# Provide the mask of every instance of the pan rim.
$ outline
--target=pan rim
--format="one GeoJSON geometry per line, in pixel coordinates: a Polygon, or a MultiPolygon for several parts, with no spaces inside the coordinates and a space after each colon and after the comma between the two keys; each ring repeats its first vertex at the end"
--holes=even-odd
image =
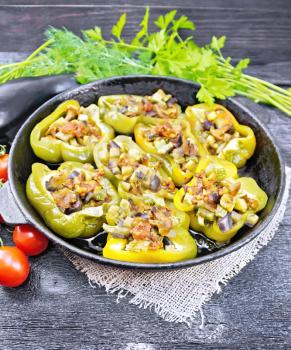
{"type": "Polygon", "coordinates": [[[56,101],[61,99],[69,93],[78,92],[85,92],[97,85],[108,84],[120,81],[119,84],[123,81],[134,83],[135,80],[163,80],[173,82],[180,82],[188,84],[194,88],[198,88],[199,85],[189,80],[172,77],[167,77],[151,75],[131,75],[129,76],[119,76],[98,80],[88,84],[68,90],[57,95],[47,101],[38,108],[29,116],[16,135],[11,148],[9,160],[9,182],[10,188],[17,205],[22,213],[29,223],[33,225],[42,232],[50,239],[72,252],[95,261],[102,264],[131,269],[157,271],[175,269],[187,268],[215,260],[234,252],[250,242],[260,234],[270,223],[280,207],[282,202],[285,185],[285,165],[277,145],[271,133],[253,113],[239,102],[231,98],[227,99],[231,104],[235,106],[254,120],[272,142],[279,161],[280,169],[280,178],[279,189],[275,203],[269,214],[263,220],[260,225],[244,237],[239,240],[232,243],[223,249],[200,257],[172,263],[155,264],[137,263],[127,262],[105,258],[101,256],[74,246],[56,234],[43,224],[39,224],[25,208],[16,188],[16,181],[13,174],[13,161],[17,146],[18,140],[21,136],[24,130],[37,116],[41,111],[56,101]]]}

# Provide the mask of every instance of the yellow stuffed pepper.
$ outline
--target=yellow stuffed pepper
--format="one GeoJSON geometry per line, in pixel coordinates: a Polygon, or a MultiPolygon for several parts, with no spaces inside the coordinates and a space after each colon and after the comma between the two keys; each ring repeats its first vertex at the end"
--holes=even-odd
{"type": "Polygon", "coordinates": [[[248,159],[253,155],[256,145],[256,141],[254,133],[250,127],[238,123],[238,122],[231,112],[221,105],[215,104],[210,106],[204,103],[187,107],[185,113],[186,117],[190,122],[193,130],[196,134],[199,140],[209,152],[211,155],[215,155],[222,159],[227,160],[235,164],[238,168],[243,167],[248,159]]]}
{"type": "Polygon", "coordinates": [[[147,152],[160,156],[166,169],[176,185],[180,186],[186,183],[190,180],[194,173],[200,157],[208,155],[208,153],[200,143],[191,131],[189,122],[184,119],[178,119],[176,120],[165,120],[148,123],[140,123],[135,126],[134,130],[134,134],[137,144],[147,152]]]}
{"type": "Polygon", "coordinates": [[[114,130],[108,125],[102,122],[99,117],[99,110],[97,106],[93,104],[85,108],[80,106],[78,100],[69,100],[60,104],[52,113],[37,124],[32,131],[30,139],[31,146],[34,152],[39,158],[51,163],[56,163],[64,161],[76,161],[84,163],[93,162],[93,149],[95,145],[106,140],[111,140],[114,136],[114,130]]]}
{"type": "Polygon", "coordinates": [[[191,181],[177,192],[174,199],[174,203],[177,209],[190,213],[191,227],[195,230],[205,233],[211,239],[221,242],[227,241],[236,235],[237,231],[245,225],[252,227],[258,222],[259,218],[256,213],[263,209],[267,202],[268,198],[265,192],[259,187],[254,179],[247,177],[237,178],[237,173],[233,164],[224,160],[211,159],[203,159],[191,181]]]}
{"type": "Polygon", "coordinates": [[[111,259],[123,261],[145,263],[169,263],[188,259],[195,258],[197,254],[197,244],[188,231],[189,223],[189,218],[187,214],[177,210],[170,203],[167,207],[159,206],[149,206],[141,202],[136,204],[129,200],[122,199],[119,205],[114,205],[110,207],[106,215],[106,222],[102,227],[108,234],[107,242],[103,250],[103,256],[111,259]]]}
{"type": "Polygon", "coordinates": [[[115,139],[105,143],[97,145],[94,150],[94,157],[96,165],[99,169],[103,169],[106,175],[117,187],[119,195],[123,198],[131,199],[135,202],[145,201],[148,203],[164,205],[166,199],[173,199],[176,192],[176,188],[171,178],[162,167],[161,161],[151,154],[146,154],[129,136],[119,135],[115,139]]]}
{"type": "Polygon", "coordinates": [[[181,108],[174,97],[164,92],[164,91],[160,89],[152,95],[148,96],[126,95],[119,95],[103,96],[99,98],[98,102],[103,120],[108,124],[113,127],[116,132],[123,134],[132,134],[134,127],[138,122],[154,119],[175,119],[181,116],[181,108]]]}

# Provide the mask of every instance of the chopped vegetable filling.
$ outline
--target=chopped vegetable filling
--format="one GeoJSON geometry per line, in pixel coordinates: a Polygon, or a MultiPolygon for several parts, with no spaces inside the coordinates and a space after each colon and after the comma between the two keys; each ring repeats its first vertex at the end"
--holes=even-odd
{"type": "Polygon", "coordinates": [[[201,128],[199,131],[199,136],[201,141],[207,148],[211,155],[218,155],[224,150],[226,146],[231,140],[236,139],[242,137],[238,130],[234,128],[233,122],[230,116],[224,109],[218,107],[211,111],[205,111],[205,113],[200,113],[196,115],[200,118],[201,128]]]}
{"type": "Polygon", "coordinates": [[[102,135],[100,130],[93,119],[91,117],[86,108],[81,107],[80,109],[72,108],[72,107],[67,110],[65,117],[61,117],[51,124],[45,134],[45,137],[56,139],[63,141],[75,146],[84,146],[89,144],[93,144],[98,142],[102,135]]]}
{"type": "Polygon", "coordinates": [[[180,115],[181,109],[177,102],[176,98],[172,97],[173,96],[167,94],[161,89],[150,96],[143,96],[123,95],[116,95],[114,99],[109,97],[107,101],[105,96],[103,102],[105,104],[103,113],[108,110],[110,113],[114,113],[118,112],[130,118],[134,117],[143,116],[158,118],[171,119],[176,119],[180,115]]]}
{"type": "MultiPolygon", "coordinates": [[[[225,232],[231,229],[234,224],[240,220],[242,214],[248,211],[254,211],[258,210],[259,204],[258,199],[253,197],[248,193],[241,190],[241,183],[229,178],[222,180],[219,179],[219,173],[214,171],[205,171],[195,175],[192,181],[191,180],[192,185],[184,185],[183,187],[185,192],[184,201],[185,203],[194,205],[194,211],[200,225],[204,226],[210,223],[217,221],[219,227],[222,232],[225,232]]],[[[258,220],[258,216],[255,214],[250,214],[246,224],[255,225],[258,220]]]]}
{"type": "Polygon", "coordinates": [[[166,190],[169,192],[174,193],[176,189],[174,184],[169,177],[162,177],[157,170],[161,167],[160,161],[156,160],[153,156],[139,152],[133,149],[128,149],[126,144],[119,145],[113,141],[108,143],[107,151],[109,154],[108,163],[107,165],[111,172],[115,175],[118,180],[122,181],[122,185],[126,191],[135,194],[142,194],[145,189],[154,192],[158,192],[162,189],[166,190]]]}
{"type": "Polygon", "coordinates": [[[198,151],[198,147],[190,137],[186,137],[183,132],[183,128],[181,123],[172,124],[166,121],[165,122],[154,127],[149,129],[145,130],[145,136],[148,142],[152,142],[157,150],[158,154],[164,155],[169,154],[180,167],[184,171],[192,171],[194,170],[199,158],[198,151]]]}
{"type": "Polygon", "coordinates": [[[121,199],[120,207],[116,205],[110,207],[107,214],[111,219],[111,225],[107,224],[103,224],[104,230],[117,238],[126,238],[128,242],[125,249],[130,251],[151,250],[156,250],[164,247],[164,237],[167,237],[167,246],[171,245],[170,237],[173,237],[173,227],[178,224],[177,218],[172,215],[172,211],[167,208],[159,206],[149,206],[143,203],[135,204],[130,200],[121,199]]]}
{"type": "Polygon", "coordinates": [[[92,175],[82,171],[74,171],[70,173],[66,170],[62,170],[59,174],[51,176],[46,182],[46,188],[51,194],[56,204],[61,211],[66,214],[70,214],[81,210],[85,208],[93,207],[97,207],[110,200],[110,197],[104,188],[100,184],[99,179],[105,174],[100,170],[96,170],[92,175]]]}

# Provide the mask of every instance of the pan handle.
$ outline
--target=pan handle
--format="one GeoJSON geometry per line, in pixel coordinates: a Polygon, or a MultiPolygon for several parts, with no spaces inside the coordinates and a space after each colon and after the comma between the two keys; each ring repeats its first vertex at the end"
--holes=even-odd
{"type": "Polygon", "coordinates": [[[3,187],[1,188],[0,193],[0,213],[3,219],[8,225],[23,224],[27,224],[28,220],[24,216],[16,203],[10,188],[9,183],[5,183],[3,187]]]}

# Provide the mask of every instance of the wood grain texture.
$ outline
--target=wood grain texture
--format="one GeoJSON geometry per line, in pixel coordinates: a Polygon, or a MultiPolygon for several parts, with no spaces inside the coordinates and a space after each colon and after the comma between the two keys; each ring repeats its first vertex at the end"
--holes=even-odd
{"type": "MultiPolygon", "coordinates": [[[[291,55],[291,6],[287,5],[288,1],[281,1],[283,6],[273,4],[269,7],[257,4],[256,6],[248,6],[251,2],[236,7],[235,1],[231,7],[229,0],[227,5],[222,5],[222,1],[217,5],[212,1],[209,5],[201,1],[197,3],[188,1],[179,1],[179,14],[185,14],[198,25],[195,34],[195,38],[199,44],[205,44],[209,42],[212,35],[227,35],[228,40],[224,53],[236,59],[243,57],[249,57],[254,63],[263,64],[273,62],[275,57],[277,61],[288,61],[291,55]]],[[[2,51],[30,51],[37,47],[43,40],[43,32],[50,25],[58,27],[64,26],[77,33],[82,29],[101,25],[105,33],[108,33],[112,25],[125,10],[129,14],[125,33],[128,38],[137,30],[137,26],[144,13],[144,5],[140,0],[133,6],[121,1],[99,5],[98,2],[92,2],[87,5],[81,2],[79,6],[64,2],[58,2],[57,8],[47,1],[47,5],[33,5],[29,2],[21,5],[12,5],[4,2],[0,9],[1,20],[0,25],[2,51]]],[[[157,6],[153,6],[151,12],[154,19],[169,9],[177,6],[172,1],[171,5],[164,2],[157,6]]]]}
{"type": "MultiPolygon", "coordinates": [[[[107,295],[103,289],[90,287],[84,275],[76,271],[55,246],[51,246],[43,256],[31,259],[32,271],[29,281],[22,287],[15,289],[0,288],[1,311],[0,324],[0,350],[52,349],[91,350],[108,350],[243,349],[291,349],[291,261],[290,257],[291,239],[291,201],[290,197],[284,220],[273,241],[259,253],[255,260],[251,263],[203,308],[206,319],[204,328],[200,329],[200,318],[195,319],[192,328],[165,322],[149,310],[139,309],[123,300],[117,304],[115,295],[107,295]]],[[[290,6],[287,1],[223,1],[201,0],[197,1],[183,0],[177,6],[189,9],[186,13],[194,20],[201,21],[197,36],[203,41],[212,34],[225,34],[230,37],[229,51],[238,58],[248,54],[258,63],[271,63],[265,66],[251,66],[250,72],[274,82],[291,83],[291,45],[286,44],[290,38],[290,6]],[[228,5],[238,11],[227,10],[228,5]]],[[[126,6],[131,15],[128,33],[134,28],[143,11],[144,2],[140,0],[112,1],[116,5],[114,13],[108,6],[98,7],[99,2],[91,0],[85,3],[97,5],[91,8],[71,6],[76,2],[66,2],[67,8],[38,6],[45,4],[61,4],[65,1],[53,0],[31,0],[21,7],[2,6],[9,1],[0,2],[1,30],[0,62],[24,58],[23,54],[39,44],[42,30],[49,24],[68,25],[75,30],[93,25],[98,22],[108,28],[126,6]],[[28,8],[28,4],[39,5],[28,8]]],[[[291,120],[274,109],[257,105],[240,97],[239,100],[255,113],[269,129],[277,142],[288,165],[291,166],[291,149],[290,144],[291,120]]],[[[162,7],[176,6],[174,1],[150,1],[156,6],[155,15],[162,13],[162,7]]],[[[0,234],[6,243],[11,243],[11,233],[2,227],[0,234]]],[[[25,3],[17,0],[10,0],[9,5],[25,3]]]]}

